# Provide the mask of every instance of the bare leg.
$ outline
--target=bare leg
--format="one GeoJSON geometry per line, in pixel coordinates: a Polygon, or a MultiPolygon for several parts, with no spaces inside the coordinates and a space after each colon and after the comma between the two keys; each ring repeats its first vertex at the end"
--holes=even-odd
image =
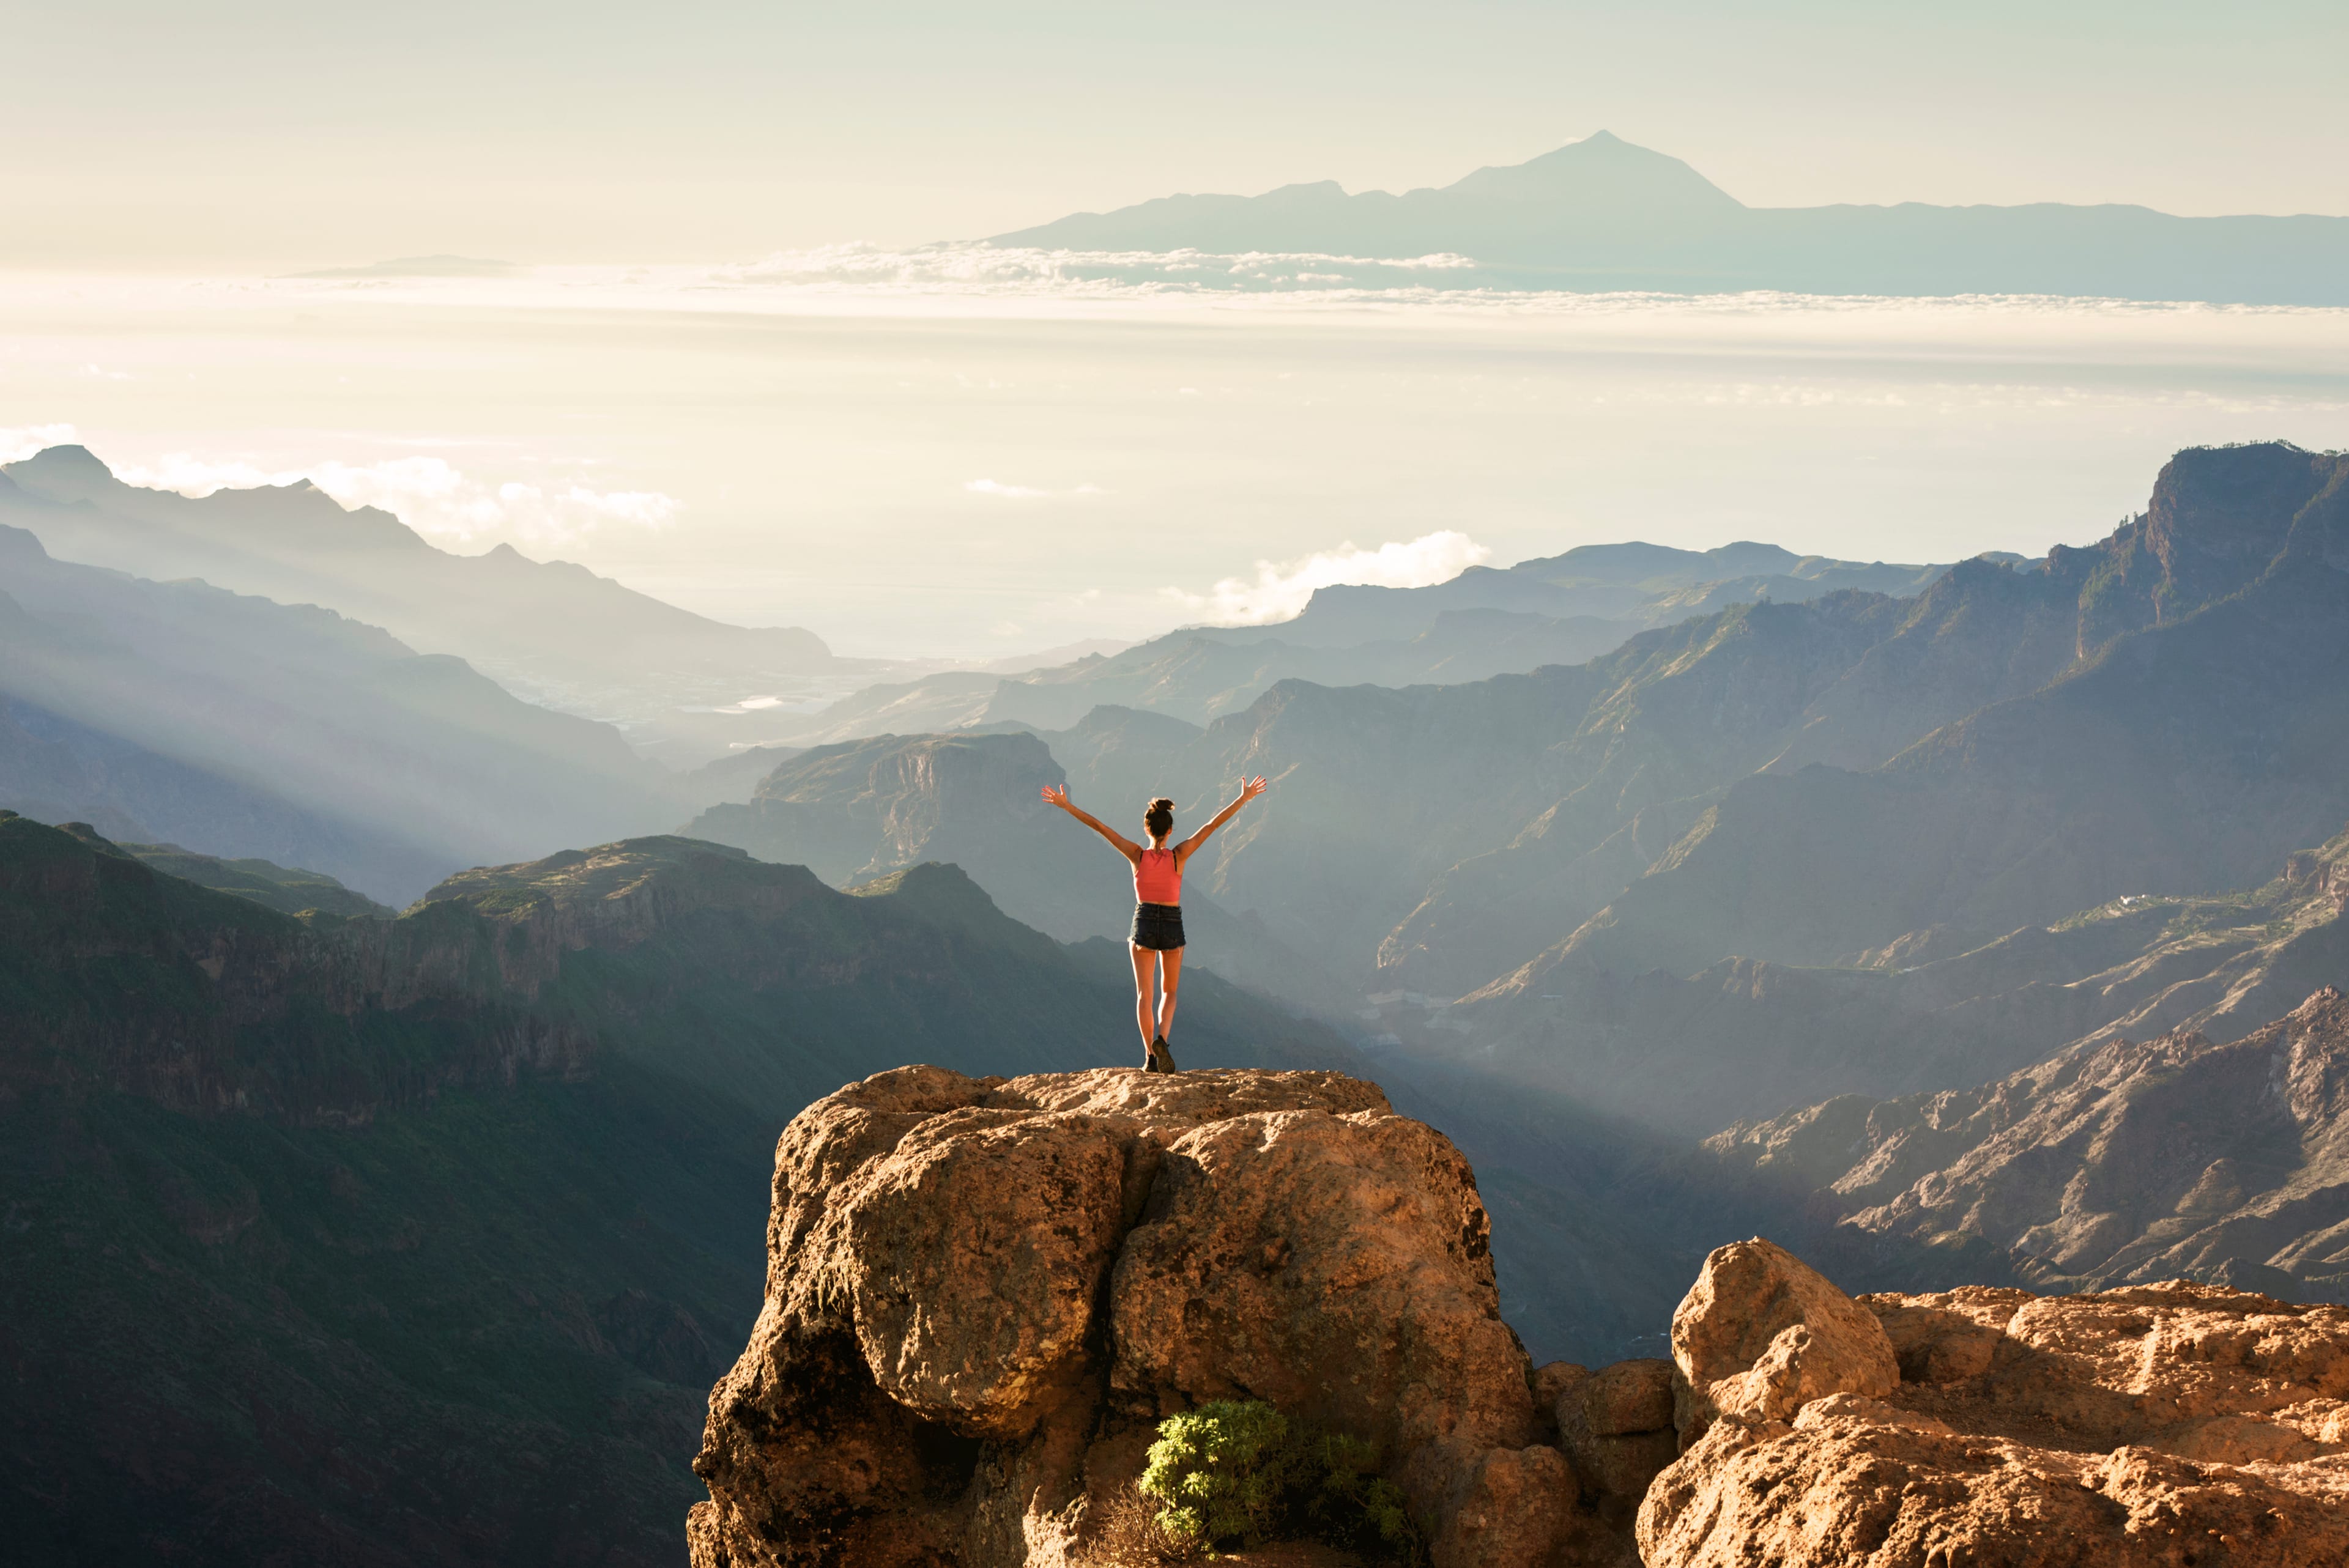
{"type": "Polygon", "coordinates": [[[1154,1037],[1152,981],[1157,956],[1153,951],[1133,944],[1131,951],[1135,986],[1136,1018],[1145,1054],[1145,1067],[1149,1064],[1152,1044],[1154,1037]]]}
{"type": "Polygon", "coordinates": [[[1176,948],[1161,953],[1161,986],[1162,999],[1157,1012],[1156,1033],[1160,1038],[1171,1040],[1172,1025],[1175,1011],[1184,949],[1176,948]]]}

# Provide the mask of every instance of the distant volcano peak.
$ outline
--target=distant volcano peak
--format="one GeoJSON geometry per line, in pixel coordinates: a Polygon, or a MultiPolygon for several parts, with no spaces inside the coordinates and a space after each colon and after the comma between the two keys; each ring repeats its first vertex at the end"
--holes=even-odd
{"type": "Polygon", "coordinates": [[[1737,211],[1743,205],[1682,160],[1632,143],[1603,129],[1516,165],[1483,167],[1442,191],[1444,196],[1571,203],[1578,207],[1656,214],[1688,210],[1737,211]]]}

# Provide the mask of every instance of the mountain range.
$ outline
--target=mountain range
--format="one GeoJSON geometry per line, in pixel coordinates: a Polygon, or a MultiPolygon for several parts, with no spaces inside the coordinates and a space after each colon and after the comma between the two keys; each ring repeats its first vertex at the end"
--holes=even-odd
{"type": "Polygon", "coordinates": [[[287,605],[191,581],[160,583],[53,559],[32,533],[0,523],[0,794],[15,810],[53,820],[89,820],[121,839],[179,843],[208,855],[255,858],[326,873],[387,903],[403,904],[455,868],[661,826],[677,810],[664,769],[635,754],[614,727],[524,703],[453,655],[418,654],[382,630],[309,604],[287,605]]]}
{"type": "Polygon", "coordinates": [[[0,469],[0,522],[35,533],[52,556],[158,580],[199,579],[216,587],[292,604],[318,604],[388,632],[419,652],[460,657],[513,688],[605,712],[616,707],[609,694],[659,683],[721,681],[730,701],[746,690],[830,672],[835,661],[819,636],[800,627],[743,628],[707,619],[634,591],[570,562],[532,561],[504,543],[479,555],[458,555],[435,547],[389,512],[372,507],[345,508],[308,480],[191,497],[124,483],[85,447],[57,446],[0,469]]]}
{"type": "Polygon", "coordinates": [[[853,877],[939,844],[1032,919],[1116,920],[1121,878],[1037,811],[1038,783],[1063,782],[1113,822],[1163,791],[1197,821],[1245,775],[1265,772],[1276,788],[1193,864],[1194,896],[1260,929],[1261,951],[1284,950],[1257,978],[1299,1001],[1371,993],[1380,1025],[1438,1060],[1453,1057],[1688,1134],[1780,1109],[1811,1085],[1898,1091],[2010,1069],[2125,1016],[2139,1003],[2004,1012],[1990,999],[2037,983],[2070,985],[2116,962],[2070,945],[2016,977],[2033,936],[2124,898],[2233,897],[2349,822],[2349,728],[2348,459],[2273,444],[2180,452],[2159,474],[2145,512],[2092,548],[2058,550],[2024,568],[1985,558],[1937,573],[1914,598],[1842,589],[1801,603],[1748,602],[1640,634],[1597,660],[1447,686],[1327,687],[1290,679],[1201,727],[1165,714],[1104,706],[1068,728],[874,738],[816,748],[784,759],[747,804],[713,807],[690,830],[853,877]],[[1761,1037],[1784,1038],[1794,1057],[1754,1054],[1761,1037]],[[1885,1030],[1913,1034],[1915,1049],[1888,1049],[1885,1030]],[[946,766],[988,754],[1004,768],[946,766]]]}
{"type": "Polygon", "coordinates": [[[1773,544],[1741,542],[1700,552],[1637,542],[1586,546],[1500,569],[1474,566],[1444,582],[1411,589],[1343,584],[1317,589],[1299,616],[1259,626],[1185,628],[1123,650],[1009,675],[957,670],[869,686],[808,716],[770,717],[761,731],[776,743],[815,744],[875,736],[1009,725],[1065,730],[1099,705],[1145,708],[1200,724],[1245,708],[1278,681],[1295,679],[1324,685],[1457,685],[1552,665],[1578,664],[1618,648],[1633,634],[1744,602],[1799,603],[1848,587],[1900,596],[1919,593],[1948,566],[1867,563],[1802,555],[1773,544]]]}
{"type": "Polygon", "coordinates": [[[1459,257],[1477,263],[1440,274],[1449,285],[1710,294],[1769,289],[1805,294],[1920,295],[2013,294],[2305,305],[2349,304],[2349,216],[2180,217],[2123,205],[1746,207],[1681,160],[1600,132],[1518,165],[1483,168],[1444,188],[1349,193],[1333,181],[1288,185],[1257,196],[1174,194],[1103,213],[1080,213],[992,237],[995,244],[1084,252],[1281,253],[1353,258],[1459,257]]]}

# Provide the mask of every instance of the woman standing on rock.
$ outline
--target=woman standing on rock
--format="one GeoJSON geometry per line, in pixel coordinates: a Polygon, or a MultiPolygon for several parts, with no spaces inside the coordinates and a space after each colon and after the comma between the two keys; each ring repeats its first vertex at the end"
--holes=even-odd
{"type": "Polygon", "coordinates": [[[1203,827],[1178,844],[1167,844],[1174,824],[1174,800],[1163,797],[1151,801],[1143,819],[1150,846],[1139,846],[1071,802],[1066,787],[1045,786],[1041,797],[1091,828],[1132,861],[1137,905],[1129,938],[1135,985],[1137,1026],[1145,1043],[1145,1070],[1155,1072],[1176,1071],[1167,1038],[1174,1014],[1185,940],[1180,909],[1182,868],[1193,853],[1268,786],[1265,777],[1257,776],[1244,782],[1237,797],[1203,827]],[[1152,1006],[1152,975],[1156,969],[1161,1000],[1152,1006]]]}

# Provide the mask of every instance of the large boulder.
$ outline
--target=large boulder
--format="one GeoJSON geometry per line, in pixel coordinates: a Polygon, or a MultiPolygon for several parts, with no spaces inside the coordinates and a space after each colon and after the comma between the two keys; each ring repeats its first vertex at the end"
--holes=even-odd
{"type": "Polygon", "coordinates": [[[741,1359],[714,1391],[698,1471],[712,1491],[688,1524],[695,1568],[1046,1564],[1081,1560],[1091,1517],[1134,1479],[1157,1420],[1215,1398],[1252,1398],[1375,1442],[1424,1527],[1435,1568],[1544,1568],[1566,1561],[1578,1495],[1572,1469],[1540,1436],[1526,1357],[1499,1315],[1484,1212],[1468,1165],[1439,1132],[1393,1113],[1376,1087],[1330,1073],[1201,1072],[1167,1077],[1113,1069],[1003,1080],[916,1068],[854,1084],[797,1117],[778,1144],[766,1304],[741,1359]]]}
{"type": "Polygon", "coordinates": [[[1163,1415],[1203,1398],[1257,1397],[1373,1439],[1391,1455],[1454,1437],[1481,1448],[1527,1444],[1536,1433],[1526,1357],[1497,1315],[1485,1219],[1468,1164],[1439,1132],[1406,1118],[1293,1111],[1245,1116],[1202,1126],[1174,1140],[1159,1169],[1146,1214],[1127,1238],[1114,1278],[1112,1388],[1132,1408],[1163,1415]],[[1421,1373],[1444,1367],[1451,1380],[1437,1385],[1421,1373]]]}
{"type": "Polygon", "coordinates": [[[1677,1371],[1675,1423],[1682,1447],[1694,1443],[1720,1416],[1750,1422],[1790,1419],[1806,1403],[1834,1393],[1884,1396],[1899,1384],[1899,1367],[1892,1346],[1877,1317],[1780,1245],[1757,1238],[1716,1248],[1672,1317],[1671,1344],[1677,1371]]]}
{"type": "Polygon", "coordinates": [[[2070,1297],[1976,1288],[1930,1295],[1877,1295],[1858,1304],[1885,1323],[1906,1377],[1881,1398],[1841,1391],[1805,1401],[1788,1418],[1716,1418],[1651,1488],[1637,1520],[1637,1542],[1647,1568],[1720,1568],[1764,1563],[1793,1568],[1906,1568],[1944,1563],[2014,1564],[2019,1568],[2178,1568],[2190,1563],[2263,1568],[2349,1562],[2349,1307],[2294,1305],[2247,1292],[2180,1282],[2070,1297]]]}

